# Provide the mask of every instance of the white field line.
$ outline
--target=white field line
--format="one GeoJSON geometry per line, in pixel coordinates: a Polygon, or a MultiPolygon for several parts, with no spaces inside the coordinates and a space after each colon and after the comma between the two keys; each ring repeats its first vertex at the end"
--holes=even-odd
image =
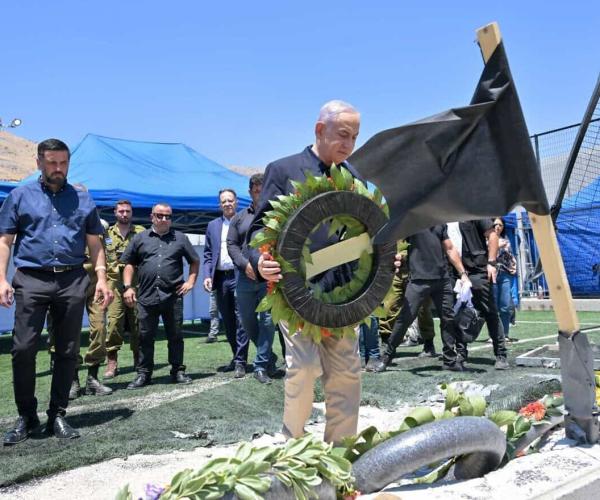
{"type": "MultiPolygon", "coordinates": [[[[189,385],[177,386],[172,387],[169,391],[146,394],[137,397],[133,397],[118,399],[112,399],[111,395],[107,396],[89,396],[97,398],[97,402],[81,406],[73,407],[68,407],[68,415],[75,415],[89,412],[95,410],[104,410],[108,409],[117,410],[121,409],[140,410],[150,409],[166,403],[193,396],[213,388],[231,383],[236,379],[230,378],[230,379],[211,381],[197,384],[193,383],[189,385]]],[[[0,418],[0,425],[5,425],[13,421],[14,417],[10,417],[0,418]]],[[[38,412],[38,415],[42,421],[45,421],[45,412],[38,412]]]]}
{"type": "MultiPolygon", "coordinates": [[[[521,320],[517,320],[517,326],[519,323],[532,324],[557,324],[557,322],[555,321],[539,321],[521,320]]],[[[581,322],[580,325],[595,325],[598,323],[596,322],[581,322]]]]}
{"type": "MultiPolygon", "coordinates": [[[[547,335],[539,337],[524,339],[518,341],[515,344],[529,343],[534,342],[541,340],[556,339],[558,334],[547,335]]],[[[486,343],[485,345],[474,347],[469,349],[470,352],[475,351],[492,348],[494,346],[490,343],[486,343]]],[[[600,327],[594,328],[586,331],[585,333],[596,331],[600,331],[600,327]]],[[[507,343],[508,346],[512,345],[512,343],[507,343]]]]}

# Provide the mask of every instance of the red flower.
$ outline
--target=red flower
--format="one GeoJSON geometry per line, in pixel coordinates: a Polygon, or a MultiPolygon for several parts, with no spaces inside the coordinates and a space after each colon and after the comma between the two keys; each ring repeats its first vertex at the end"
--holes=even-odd
{"type": "Polygon", "coordinates": [[[332,336],[332,332],[329,330],[323,327],[320,328],[322,329],[320,329],[322,337],[326,338],[332,336]]]}
{"type": "Polygon", "coordinates": [[[261,253],[266,253],[270,255],[271,249],[271,245],[269,244],[264,244],[260,246],[259,249],[261,253]]]}
{"type": "Polygon", "coordinates": [[[274,281],[268,281],[267,286],[267,294],[271,294],[274,293],[275,289],[277,283],[274,281]]]}
{"type": "Polygon", "coordinates": [[[519,414],[527,418],[532,419],[536,421],[541,421],[544,417],[546,413],[546,409],[544,405],[541,401],[537,401],[527,405],[519,410],[519,414]]]}

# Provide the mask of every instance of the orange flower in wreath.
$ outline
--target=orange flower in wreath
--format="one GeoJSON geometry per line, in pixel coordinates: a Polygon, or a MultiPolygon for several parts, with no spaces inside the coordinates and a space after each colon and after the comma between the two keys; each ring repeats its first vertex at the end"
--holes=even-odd
{"type": "Polygon", "coordinates": [[[321,328],[321,334],[323,338],[331,337],[332,336],[332,332],[326,328],[322,327],[321,328]]]}
{"type": "Polygon", "coordinates": [[[544,417],[546,413],[546,409],[544,405],[541,401],[537,401],[527,405],[519,410],[519,414],[529,419],[537,421],[541,421],[544,417]]]}

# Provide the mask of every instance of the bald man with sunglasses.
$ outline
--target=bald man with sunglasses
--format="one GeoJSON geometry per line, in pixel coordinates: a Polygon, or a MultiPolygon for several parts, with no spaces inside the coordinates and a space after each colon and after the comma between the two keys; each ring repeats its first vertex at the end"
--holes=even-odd
{"type": "Polygon", "coordinates": [[[137,389],[150,384],[154,365],[154,343],[161,316],[168,341],[168,361],[171,366],[171,375],[173,383],[184,384],[191,383],[191,378],[186,375],[183,362],[184,344],[182,329],[183,319],[183,296],[193,289],[199,270],[199,257],[184,233],[171,228],[172,208],[166,203],[160,203],[153,206],[151,219],[153,227],[135,235],[120,259],[121,263],[125,264],[123,275],[123,299],[129,308],[137,305],[140,339],[140,357],[135,380],[128,385],[127,389],[137,389]],[[188,279],[184,281],[183,268],[183,259],[187,260],[190,266],[188,279]],[[137,269],[137,290],[133,285],[133,276],[137,269]]]}

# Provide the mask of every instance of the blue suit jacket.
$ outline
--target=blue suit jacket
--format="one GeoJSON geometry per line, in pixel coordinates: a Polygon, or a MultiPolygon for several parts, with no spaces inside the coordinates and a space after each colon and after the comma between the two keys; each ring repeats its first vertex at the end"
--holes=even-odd
{"type": "Polygon", "coordinates": [[[211,221],[207,226],[205,238],[205,243],[203,255],[203,279],[210,278],[214,281],[214,277],[221,251],[221,235],[223,223],[223,217],[221,216],[211,221]]]}

